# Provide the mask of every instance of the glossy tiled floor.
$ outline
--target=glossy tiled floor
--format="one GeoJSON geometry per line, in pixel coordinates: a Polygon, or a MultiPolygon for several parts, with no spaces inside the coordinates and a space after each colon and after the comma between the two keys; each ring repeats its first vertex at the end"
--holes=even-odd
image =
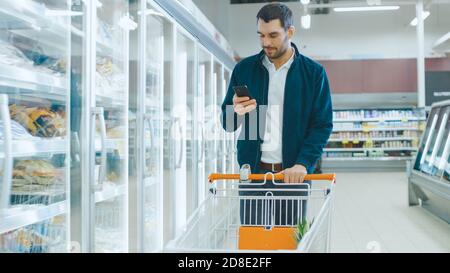
{"type": "Polygon", "coordinates": [[[450,252],[450,225],[419,207],[409,207],[407,197],[407,178],[405,173],[338,173],[331,247],[331,252],[450,252]]]}

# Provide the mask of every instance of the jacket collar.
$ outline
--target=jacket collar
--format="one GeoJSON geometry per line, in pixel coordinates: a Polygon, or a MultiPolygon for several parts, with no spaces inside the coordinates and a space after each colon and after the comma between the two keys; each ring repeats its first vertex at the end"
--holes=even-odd
{"type": "MultiPolygon", "coordinates": [[[[297,46],[293,43],[291,41],[291,45],[294,50],[294,60],[300,56],[299,50],[298,50],[297,46]]],[[[259,54],[258,53],[258,58],[262,65],[263,59],[264,61],[265,54],[264,50],[261,50],[259,54]]]]}

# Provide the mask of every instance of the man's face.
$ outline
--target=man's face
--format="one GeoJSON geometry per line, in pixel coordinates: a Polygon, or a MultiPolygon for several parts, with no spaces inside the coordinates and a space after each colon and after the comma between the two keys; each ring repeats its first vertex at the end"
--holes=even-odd
{"type": "Polygon", "coordinates": [[[279,19],[269,21],[267,24],[264,20],[258,19],[258,33],[260,40],[261,45],[269,59],[276,59],[280,57],[288,50],[290,45],[290,41],[294,33],[294,27],[291,26],[287,31],[283,28],[279,19]]]}

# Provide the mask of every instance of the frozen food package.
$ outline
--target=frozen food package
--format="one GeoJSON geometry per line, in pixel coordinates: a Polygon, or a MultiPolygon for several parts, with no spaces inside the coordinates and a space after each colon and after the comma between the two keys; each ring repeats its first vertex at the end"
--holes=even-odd
{"type": "MultiPolygon", "coordinates": [[[[14,140],[27,139],[33,139],[36,137],[34,137],[20,124],[14,120],[11,120],[11,127],[12,137],[14,140]]],[[[4,131],[3,127],[3,123],[0,119],[0,139],[3,139],[3,131],[4,131]]]]}
{"type": "Polygon", "coordinates": [[[62,114],[63,111],[59,110],[56,112],[51,109],[47,107],[33,107],[19,106],[14,104],[10,106],[10,114],[12,119],[16,121],[26,129],[31,135],[41,137],[55,137],[64,136],[66,132],[65,118],[65,114],[62,114]]]}
{"type": "Polygon", "coordinates": [[[20,50],[13,45],[7,42],[0,39],[0,63],[13,66],[25,68],[27,67],[30,68],[33,66],[33,62],[28,59],[20,50]]]}

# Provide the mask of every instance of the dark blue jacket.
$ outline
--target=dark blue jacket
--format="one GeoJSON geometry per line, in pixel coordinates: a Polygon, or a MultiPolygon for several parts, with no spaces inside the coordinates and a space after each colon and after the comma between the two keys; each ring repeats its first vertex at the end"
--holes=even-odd
{"type": "MultiPolygon", "coordinates": [[[[313,172],[316,161],[320,158],[324,148],[332,131],[332,105],[329,85],[326,73],[323,67],[316,62],[299,53],[296,46],[292,44],[295,51],[295,58],[287,74],[285,89],[283,111],[282,146],[282,159],[283,169],[289,168],[296,164],[305,166],[309,174],[313,172]]],[[[237,158],[240,165],[250,164],[253,173],[260,171],[258,166],[261,158],[261,145],[264,132],[265,112],[258,107],[262,105],[267,105],[268,95],[269,74],[262,62],[265,55],[264,50],[258,54],[244,59],[235,66],[227,93],[222,105],[222,116],[221,120],[223,128],[230,133],[237,130],[242,123],[243,126],[237,144],[237,158]],[[256,100],[258,105],[257,109],[243,116],[239,116],[232,110],[234,91],[232,86],[248,85],[251,96],[256,100]],[[256,122],[256,138],[254,130],[256,122]]]]}

